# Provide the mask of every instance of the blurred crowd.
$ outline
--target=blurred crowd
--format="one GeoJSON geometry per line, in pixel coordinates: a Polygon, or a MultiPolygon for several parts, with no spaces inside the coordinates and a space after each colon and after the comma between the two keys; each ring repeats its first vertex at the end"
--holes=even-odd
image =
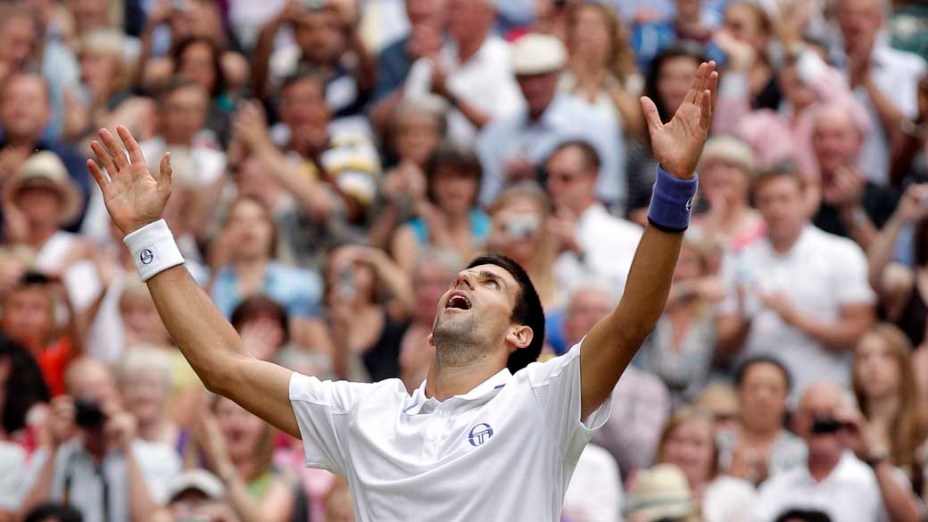
{"type": "Polygon", "coordinates": [[[562,522],[928,521],[928,4],[899,0],[4,0],[0,13],[0,521],[304,522],[353,520],[351,487],[328,471],[304,468],[303,446],[223,397],[208,394],[173,343],[86,169],[95,130],[125,125],[138,139],[153,170],[164,152],[172,153],[174,185],[166,217],[193,275],[236,328],[252,355],[322,379],[371,381],[397,377],[411,391],[422,384],[435,351],[428,340],[438,300],[466,261],[483,252],[503,253],[525,266],[538,289],[547,315],[545,359],[563,354],[618,303],[646,217],[656,168],[638,97],[651,96],[664,122],[679,108],[701,61],[714,59],[722,72],[710,137],[699,165],[700,190],[662,319],[615,389],[611,418],[580,458],[564,504],[562,522]]]}

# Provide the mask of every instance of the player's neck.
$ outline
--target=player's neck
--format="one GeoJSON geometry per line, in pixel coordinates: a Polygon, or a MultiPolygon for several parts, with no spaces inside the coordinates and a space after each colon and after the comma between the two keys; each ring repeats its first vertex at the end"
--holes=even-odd
{"type": "Polygon", "coordinates": [[[455,365],[443,364],[437,360],[431,365],[428,373],[425,392],[427,397],[442,401],[458,395],[466,394],[499,372],[502,368],[499,363],[491,358],[481,358],[465,365],[455,365]]]}

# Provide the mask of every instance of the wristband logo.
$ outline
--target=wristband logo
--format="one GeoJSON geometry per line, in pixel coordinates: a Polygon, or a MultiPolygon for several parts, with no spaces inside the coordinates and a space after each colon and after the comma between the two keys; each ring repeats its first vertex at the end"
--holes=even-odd
{"type": "Polygon", "coordinates": [[[692,209],[693,198],[689,198],[686,202],[685,207],[686,212],[689,213],[693,210],[692,209]]]}
{"type": "Polygon", "coordinates": [[[141,251],[139,257],[142,264],[147,265],[151,263],[154,259],[154,255],[151,250],[146,248],[141,251]]]}

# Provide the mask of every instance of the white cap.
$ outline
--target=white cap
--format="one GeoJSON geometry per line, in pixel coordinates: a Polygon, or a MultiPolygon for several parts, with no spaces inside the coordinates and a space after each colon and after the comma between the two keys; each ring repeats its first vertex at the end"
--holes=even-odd
{"type": "Polygon", "coordinates": [[[174,477],[170,482],[168,486],[168,498],[172,500],[183,492],[193,490],[200,492],[210,499],[214,500],[219,499],[224,495],[225,489],[222,483],[216,476],[205,470],[197,468],[192,468],[183,471],[174,477]]]}
{"type": "Polygon", "coordinates": [[[553,36],[539,33],[531,33],[519,38],[512,46],[512,64],[515,75],[530,75],[554,72],[563,68],[567,61],[567,52],[563,43],[557,38],[553,36]]]}

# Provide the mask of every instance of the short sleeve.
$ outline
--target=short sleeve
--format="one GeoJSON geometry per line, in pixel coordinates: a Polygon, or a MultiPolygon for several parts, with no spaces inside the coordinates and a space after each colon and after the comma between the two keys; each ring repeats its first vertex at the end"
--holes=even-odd
{"type": "Polygon", "coordinates": [[[138,439],[133,444],[133,451],[136,458],[145,483],[152,498],[155,502],[163,505],[167,503],[170,483],[181,470],[182,464],[178,455],[171,447],[161,443],[152,443],[138,439]]]}
{"type": "Polygon", "coordinates": [[[346,457],[339,439],[339,417],[349,415],[355,407],[373,388],[373,384],[341,381],[323,381],[294,372],[291,377],[289,391],[291,403],[299,428],[304,448],[306,466],[325,469],[344,476],[346,468],[346,457]]]}
{"type": "Polygon", "coordinates": [[[568,454],[578,458],[584,447],[592,438],[596,431],[603,426],[609,417],[612,400],[611,396],[584,420],[581,419],[581,395],[580,352],[582,341],[573,347],[565,354],[543,363],[533,363],[525,369],[526,377],[534,395],[542,406],[548,429],[568,454]]]}
{"type": "Polygon", "coordinates": [[[869,285],[867,275],[867,262],[861,249],[855,244],[848,242],[841,251],[841,256],[836,258],[842,261],[834,263],[834,276],[833,287],[835,294],[835,298],[839,305],[872,304],[875,298],[874,292],[869,285]]]}

